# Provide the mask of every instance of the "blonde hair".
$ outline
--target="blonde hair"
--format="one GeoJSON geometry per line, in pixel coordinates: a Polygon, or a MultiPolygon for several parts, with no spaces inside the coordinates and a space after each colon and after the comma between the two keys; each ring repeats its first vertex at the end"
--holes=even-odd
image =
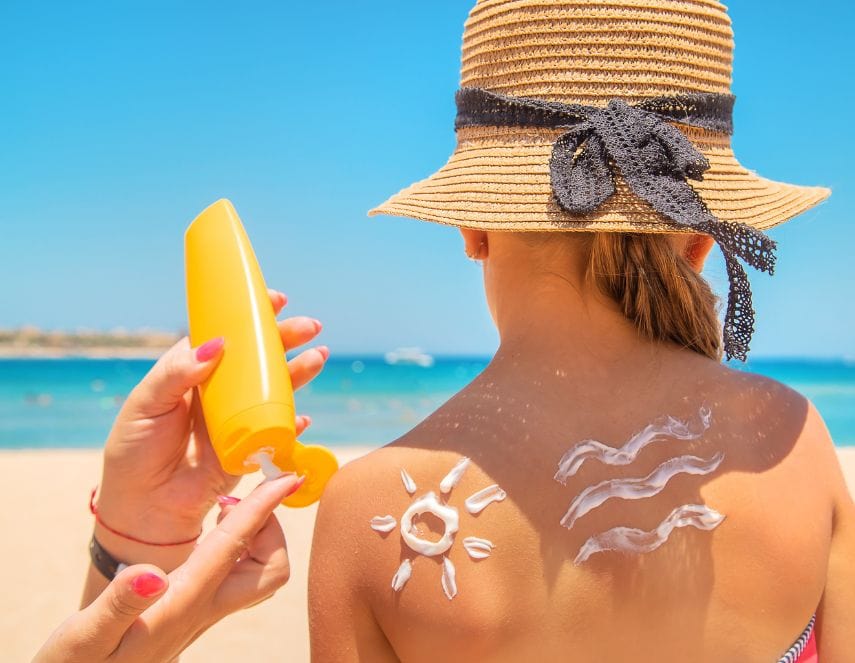
{"type": "Polygon", "coordinates": [[[625,316],[634,323],[640,334],[646,338],[673,342],[718,361],[722,358],[722,338],[717,312],[718,300],[707,282],[674,247],[667,235],[654,233],[635,233],[602,232],[590,234],[590,251],[586,268],[586,277],[592,280],[602,292],[618,303],[625,316]]]}

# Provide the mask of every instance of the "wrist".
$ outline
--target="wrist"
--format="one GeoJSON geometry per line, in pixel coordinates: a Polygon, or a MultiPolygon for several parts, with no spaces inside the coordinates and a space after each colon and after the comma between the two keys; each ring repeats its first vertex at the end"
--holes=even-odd
{"type": "Polygon", "coordinates": [[[143,563],[153,564],[161,568],[168,573],[184,563],[196,547],[196,540],[173,546],[154,546],[130,540],[114,533],[100,524],[95,522],[93,533],[98,542],[115,558],[128,566],[143,563]]]}
{"type": "Polygon", "coordinates": [[[210,504],[200,513],[195,509],[165,508],[158,505],[160,501],[149,495],[136,499],[125,491],[113,492],[108,488],[96,487],[90,499],[90,510],[103,528],[121,536],[154,546],[170,546],[179,543],[194,543],[201,532],[204,515],[210,508],[210,504]]]}
{"type": "Polygon", "coordinates": [[[149,506],[135,508],[126,499],[120,504],[95,494],[99,491],[94,488],[90,500],[90,510],[95,517],[94,536],[110,554],[125,564],[152,563],[169,572],[185,561],[192,552],[201,533],[201,519],[189,517],[176,517],[171,514],[161,513],[149,506]]]}

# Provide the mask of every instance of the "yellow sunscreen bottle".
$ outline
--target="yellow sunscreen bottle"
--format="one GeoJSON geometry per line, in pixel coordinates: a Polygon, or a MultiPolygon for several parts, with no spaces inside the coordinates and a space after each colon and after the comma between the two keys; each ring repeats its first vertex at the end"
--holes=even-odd
{"type": "Polygon", "coordinates": [[[225,471],[237,475],[263,469],[268,476],[279,470],[307,476],[301,488],[282,502],[289,506],[306,506],[318,500],[328,480],[338,468],[335,456],[324,447],[302,444],[296,440],[294,398],[283,346],[270,299],[252,247],[235,209],[228,200],[222,199],[205,209],[191,224],[185,234],[185,266],[190,340],[193,347],[221,335],[225,340],[224,353],[214,372],[199,388],[203,413],[212,444],[225,471]]]}

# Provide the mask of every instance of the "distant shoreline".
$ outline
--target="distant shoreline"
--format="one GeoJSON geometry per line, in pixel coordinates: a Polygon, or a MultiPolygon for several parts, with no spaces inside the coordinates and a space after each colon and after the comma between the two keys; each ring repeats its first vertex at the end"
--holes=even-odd
{"type": "Polygon", "coordinates": [[[76,331],[44,330],[34,326],[25,326],[15,329],[0,329],[0,359],[19,358],[92,358],[115,359],[154,359],[158,357],[181,337],[180,333],[148,329],[129,331],[123,328],[117,328],[111,331],[104,331],[81,329],[76,331]]]}

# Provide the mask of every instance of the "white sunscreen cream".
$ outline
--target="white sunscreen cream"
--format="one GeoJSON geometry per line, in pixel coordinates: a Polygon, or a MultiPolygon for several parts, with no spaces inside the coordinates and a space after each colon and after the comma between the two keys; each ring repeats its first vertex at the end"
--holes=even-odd
{"type": "Polygon", "coordinates": [[[722,514],[704,505],[688,504],[676,507],[656,529],[649,531],[626,527],[616,527],[590,537],[581,547],[574,561],[577,566],[594,554],[609,551],[640,554],[653,551],[666,542],[674,529],[690,526],[702,530],[713,530],[726,518],[722,514]]]}
{"type": "Polygon", "coordinates": [[[489,557],[492,551],[494,544],[488,540],[476,537],[467,537],[463,539],[464,548],[472,559],[483,559],[489,557]]]}
{"type": "Polygon", "coordinates": [[[470,462],[470,458],[464,457],[458,462],[442,480],[440,484],[440,492],[444,494],[449,493],[459,482],[463,474],[468,467],[470,462]]]}
{"type": "Polygon", "coordinates": [[[434,556],[446,552],[451,546],[459,525],[458,509],[440,503],[435,493],[429,491],[427,494],[415,500],[404,513],[401,518],[401,535],[404,541],[413,551],[426,556],[434,556]],[[445,529],[440,539],[435,542],[428,541],[419,537],[413,528],[413,518],[424,513],[431,513],[443,522],[445,529]]]}
{"type": "Polygon", "coordinates": [[[373,530],[383,533],[387,533],[393,530],[397,525],[396,519],[390,515],[384,516],[376,516],[371,519],[370,525],[373,530]]]}
{"type": "Polygon", "coordinates": [[[456,572],[454,565],[448,557],[443,557],[443,573],[441,583],[443,591],[448,599],[451,600],[457,595],[456,572]]]}
{"type": "Polygon", "coordinates": [[[414,481],[411,476],[407,473],[406,469],[401,468],[401,478],[405,489],[408,494],[412,495],[417,491],[417,487],[414,481]]]}
{"type": "MultiPolygon", "coordinates": [[[[680,474],[706,475],[715,471],[723,461],[725,455],[720,451],[707,460],[693,455],[683,455],[666,460],[645,477],[605,480],[584,489],[574,498],[560,522],[566,528],[572,528],[578,519],[613,498],[628,500],[644,499],[659,494],[672,478],[680,474]]],[[[630,465],[644,448],[655,441],[671,438],[679,440],[693,440],[701,438],[710,427],[711,411],[706,406],[699,408],[699,421],[693,425],[670,416],[658,420],[634,435],[620,448],[610,447],[596,440],[588,439],[577,444],[560,459],[554,479],[564,485],[588,459],[612,466],[630,465]]],[[[573,563],[580,564],[594,554],[610,551],[641,554],[655,550],[667,541],[674,529],[690,526],[702,530],[712,530],[724,520],[724,515],[702,504],[685,504],[676,508],[652,531],[620,526],[592,535],[581,547],[573,563]]]]}
{"type": "MultiPolygon", "coordinates": [[[[441,498],[431,491],[413,500],[400,519],[400,531],[402,540],[416,555],[433,556],[442,555],[442,569],[441,588],[446,597],[451,601],[458,593],[455,566],[445,554],[452,546],[459,527],[459,514],[458,509],[443,502],[458,483],[471,461],[466,457],[460,459],[440,483],[441,498]],[[413,521],[419,516],[429,512],[444,524],[443,533],[437,541],[430,541],[421,537],[413,521]]],[[[504,500],[507,494],[498,485],[493,484],[475,493],[464,501],[467,511],[473,515],[479,513],[492,503],[504,500]]],[[[476,537],[466,537],[462,543],[471,559],[477,560],[489,557],[494,547],[490,541],[476,537]]],[[[393,577],[391,585],[393,591],[400,591],[412,576],[413,560],[404,559],[393,577]]],[[[380,533],[389,533],[399,525],[392,515],[374,516],[370,522],[371,528],[380,533]]],[[[416,483],[405,469],[401,469],[400,478],[407,494],[413,495],[417,489],[416,483]]]]}
{"type": "Polygon", "coordinates": [[[692,425],[669,416],[658,422],[649,425],[634,435],[621,448],[614,448],[592,439],[588,439],[578,443],[564,454],[558,464],[555,480],[565,485],[568,478],[574,476],[587,459],[592,459],[608,465],[629,465],[645,447],[655,441],[670,438],[681,440],[692,440],[700,438],[710,426],[711,412],[708,408],[702,407],[699,412],[699,424],[692,425]]]}
{"type": "Polygon", "coordinates": [[[465,500],[465,506],[468,512],[474,515],[479,513],[492,503],[504,500],[507,496],[506,492],[495,483],[475,493],[465,500]]]}
{"type": "Polygon", "coordinates": [[[613,498],[626,499],[640,499],[653,496],[661,492],[670,480],[679,474],[706,475],[716,470],[724,458],[724,454],[720,452],[709,459],[704,459],[690,455],[679,456],[665,461],[645,477],[607,480],[583,490],[571,503],[569,508],[561,520],[561,526],[572,528],[577,519],[613,498]]]}
{"type": "Polygon", "coordinates": [[[265,481],[269,481],[280,477],[285,474],[280,468],[273,463],[273,449],[268,448],[264,448],[249,456],[244,463],[247,466],[257,465],[265,477],[265,481]]]}
{"type": "Polygon", "coordinates": [[[393,577],[392,582],[392,589],[397,592],[402,588],[410,578],[412,573],[412,562],[408,559],[404,559],[399,568],[393,577]]]}

